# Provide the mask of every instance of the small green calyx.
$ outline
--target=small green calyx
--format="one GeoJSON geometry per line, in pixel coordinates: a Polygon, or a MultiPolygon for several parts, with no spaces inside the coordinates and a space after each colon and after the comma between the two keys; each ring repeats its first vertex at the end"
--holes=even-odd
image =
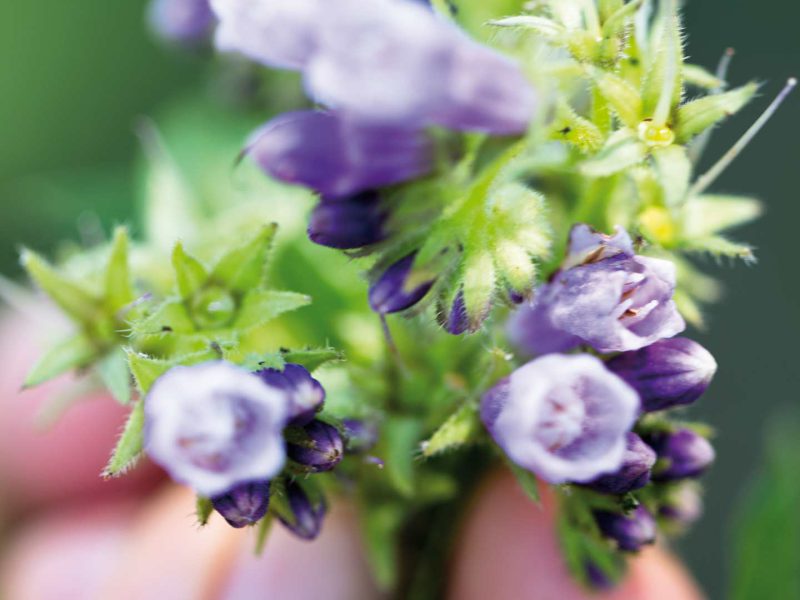
{"type": "Polygon", "coordinates": [[[236,314],[237,306],[235,298],[224,288],[217,286],[211,286],[198,292],[191,301],[190,309],[192,317],[200,329],[217,329],[229,325],[236,314]]]}
{"type": "Polygon", "coordinates": [[[675,134],[671,128],[667,125],[658,125],[651,119],[646,119],[639,124],[638,129],[638,133],[640,140],[644,142],[647,146],[653,148],[670,146],[675,140],[675,134]]]}

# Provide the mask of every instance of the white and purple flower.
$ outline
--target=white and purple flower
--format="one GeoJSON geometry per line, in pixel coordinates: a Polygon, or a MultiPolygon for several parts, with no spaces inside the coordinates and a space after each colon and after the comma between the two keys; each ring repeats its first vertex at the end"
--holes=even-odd
{"type": "Polygon", "coordinates": [[[588,355],[569,356],[553,354],[535,360],[518,369],[488,392],[482,400],[481,417],[491,435],[512,461],[550,483],[580,482],[585,483],[620,469],[626,456],[627,435],[636,419],[641,404],[636,392],[620,378],[607,370],[599,359],[588,355]]]}
{"type": "Polygon", "coordinates": [[[594,232],[586,225],[576,225],[571,232],[569,252],[563,268],[548,282],[539,287],[532,302],[518,310],[509,322],[509,335],[516,345],[531,355],[561,352],[586,344],[601,352],[613,352],[637,350],[661,339],[672,337],[685,329],[685,322],[679,313],[672,297],[675,289],[675,267],[670,261],[636,255],[630,237],[621,227],[613,237],[594,232]]]}
{"type": "Polygon", "coordinates": [[[144,448],[150,458],[163,467],[174,480],[188,485],[204,496],[215,497],[227,493],[240,484],[269,480],[280,472],[286,460],[286,451],[282,431],[288,420],[292,397],[286,390],[268,385],[257,376],[241,368],[227,362],[211,362],[192,366],[173,367],[155,382],[144,400],[145,423],[144,428],[144,448]]]}

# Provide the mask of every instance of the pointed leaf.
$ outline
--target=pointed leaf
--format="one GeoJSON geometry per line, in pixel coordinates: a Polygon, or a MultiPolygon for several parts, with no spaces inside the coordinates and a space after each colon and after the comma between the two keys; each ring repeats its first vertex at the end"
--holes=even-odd
{"type": "Polygon", "coordinates": [[[666,147],[653,149],[652,154],[660,185],[663,191],[665,204],[669,207],[677,207],[684,203],[689,185],[692,171],[692,166],[684,146],[672,145],[666,147]]]}
{"type": "Polygon", "coordinates": [[[463,405],[446,420],[427,441],[422,443],[423,456],[429,457],[444,451],[457,448],[475,441],[482,429],[476,408],[471,405],[463,405]]]}
{"type": "Polygon", "coordinates": [[[501,27],[523,28],[531,30],[544,37],[551,39],[559,39],[566,33],[566,29],[560,24],[552,20],[542,17],[526,15],[519,15],[490,21],[490,25],[501,27]]]}
{"type": "Polygon", "coordinates": [[[689,200],[683,208],[683,233],[685,237],[692,238],[705,237],[716,234],[730,228],[750,222],[760,216],[763,210],[762,205],[759,201],[753,198],[730,196],[704,195],[689,200]]]}
{"type": "Polygon", "coordinates": [[[747,262],[753,262],[756,260],[752,249],[749,245],[736,243],[719,236],[710,236],[712,237],[694,239],[687,241],[686,248],[690,250],[696,250],[708,252],[714,255],[735,258],[739,258],[747,262]]]}
{"type": "Polygon", "coordinates": [[[82,334],[77,334],[59,343],[45,354],[34,366],[28,374],[23,384],[25,388],[33,387],[60,375],[70,370],[87,366],[97,355],[97,348],[82,334]]]}
{"type": "Polygon", "coordinates": [[[642,102],[637,89],[624,79],[614,74],[605,72],[597,81],[598,89],[625,126],[635,129],[642,120],[642,102]]]}
{"type": "Polygon", "coordinates": [[[257,556],[261,556],[265,548],[268,537],[274,522],[273,514],[268,513],[258,522],[255,547],[254,548],[254,554],[257,556]]]}
{"type": "Polygon", "coordinates": [[[251,290],[244,298],[235,323],[234,327],[238,329],[244,329],[261,325],[275,318],[284,313],[298,309],[311,303],[311,297],[301,294],[287,291],[265,290],[251,290]]]}
{"type": "Polygon", "coordinates": [[[105,477],[116,477],[122,475],[134,466],[141,455],[143,446],[144,408],[144,402],[140,400],[134,406],[125,425],[123,432],[112,454],[110,461],[101,474],[105,477]]]}
{"type": "Polygon", "coordinates": [[[208,280],[208,273],[201,263],[186,253],[180,242],[175,245],[172,256],[172,263],[176,276],[176,280],[179,294],[184,301],[194,295],[208,280]]]}
{"type": "Polygon", "coordinates": [[[581,167],[581,171],[586,175],[594,177],[602,177],[612,175],[639,163],[647,156],[647,146],[632,132],[625,130],[620,130],[610,136],[602,150],[595,156],[584,162],[581,167]]]}
{"type": "Polygon", "coordinates": [[[406,497],[412,497],[415,488],[414,471],[414,457],[420,441],[421,425],[418,420],[408,417],[398,417],[386,421],[382,437],[385,444],[385,470],[393,487],[402,495],[406,497]]]}
{"type": "Polygon", "coordinates": [[[196,517],[200,526],[205,526],[208,522],[211,515],[214,509],[212,501],[208,498],[201,496],[197,496],[196,501],[196,517]]]}
{"type": "Polygon", "coordinates": [[[138,388],[143,395],[146,395],[152,385],[158,378],[169,370],[175,364],[171,361],[164,360],[153,358],[128,349],[127,354],[128,365],[138,388]]]}
{"type": "Polygon", "coordinates": [[[341,351],[331,348],[318,348],[320,349],[290,350],[282,353],[283,359],[288,363],[298,364],[304,367],[311,373],[321,366],[329,362],[344,360],[344,355],[341,351]]]}
{"type": "Polygon", "coordinates": [[[97,371],[107,389],[117,401],[124,405],[129,404],[131,399],[131,375],[128,366],[128,359],[125,351],[121,348],[117,347],[110,352],[97,363],[97,371]]]}
{"type": "Polygon", "coordinates": [[[91,323],[98,314],[99,304],[98,300],[77,283],[70,280],[59,273],[45,260],[33,251],[24,250],[21,257],[21,263],[35,283],[63,310],[70,316],[82,323],[91,323]]]}
{"type": "Polygon", "coordinates": [[[538,489],[538,482],[534,474],[519,466],[509,460],[506,461],[506,462],[518,483],[529,499],[538,504],[540,501],[540,497],[538,489]]]}
{"type": "Polygon", "coordinates": [[[263,284],[268,253],[277,228],[275,223],[261,228],[260,232],[250,241],[227,252],[218,262],[212,271],[211,278],[216,282],[223,284],[230,290],[235,292],[244,293],[263,284]]]}
{"type": "Polygon", "coordinates": [[[694,64],[684,64],[682,68],[683,77],[686,83],[702,88],[710,90],[716,90],[725,86],[725,81],[717,77],[702,67],[694,64]]]}
{"type": "Polygon", "coordinates": [[[751,83],[725,93],[709,95],[684,104],[678,108],[676,132],[678,143],[685,143],[726,117],[735,114],[753,98],[758,88],[758,84],[751,83]]]}
{"type": "Polygon", "coordinates": [[[115,231],[112,246],[105,273],[105,303],[108,309],[112,314],[131,303],[135,298],[129,266],[129,254],[128,250],[129,242],[127,229],[119,226],[115,231]]]}
{"type": "Polygon", "coordinates": [[[151,313],[142,319],[132,323],[132,336],[168,333],[190,333],[195,331],[195,325],[181,300],[171,299],[162,303],[151,313]]]}

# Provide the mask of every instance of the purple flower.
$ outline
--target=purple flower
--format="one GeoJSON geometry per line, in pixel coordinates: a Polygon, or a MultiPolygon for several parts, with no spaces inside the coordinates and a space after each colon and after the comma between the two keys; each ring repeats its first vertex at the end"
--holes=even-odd
{"type": "Polygon", "coordinates": [[[686,338],[675,338],[658,341],[647,347],[631,352],[622,353],[608,361],[607,367],[625,380],[638,391],[645,411],[655,411],[692,403],[700,397],[706,390],[717,369],[717,364],[712,355],[699,344],[686,338]]]}
{"type": "Polygon", "coordinates": [[[416,253],[412,253],[392,265],[369,287],[369,302],[372,309],[377,313],[384,314],[399,312],[416,304],[426,295],[433,285],[434,281],[425,282],[410,290],[406,290],[406,283],[410,274],[416,253]]]}
{"type": "Polygon", "coordinates": [[[271,386],[285,391],[289,398],[289,411],[288,416],[290,425],[301,426],[311,421],[324,402],[325,398],[325,391],[320,382],[313,378],[307,369],[297,364],[287,363],[282,371],[275,369],[264,369],[254,373],[265,383],[271,386]]]}
{"type": "Polygon", "coordinates": [[[447,332],[454,335],[460,335],[469,330],[469,319],[466,311],[466,307],[464,301],[463,291],[459,291],[453,302],[449,312],[446,316],[443,325],[447,332]]]}
{"type": "Polygon", "coordinates": [[[670,261],[634,255],[628,234],[619,227],[614,238],[593,232],[585,225],[574,226],[570,239],[570,248],[564,268],[555,275],[550,282],[539,287],[531,304],[519,309],[509,321],[509,336],[516,345],[530,354],[543,354],[564,351],[585,343],[602,352],[611,352],[635,350],[680,333],[686,326],[672,298],[675,287],[675,267],[670,261]]]}
{"type": "Polygon", "coordinates": [[[148,19],[152,28],[161,38],[170,41],[189,43],[205,39],[209,34],[215,22],[214,14],[209,5],[209,0],[152,0],[148,10],[148,19]]]}
{"type": "Polygon", "coordinates": [[[281,470],[286,459],[282,432],[287,420],[291,396],[284,390],[267,385],[255,375],[226,362],[211,362],[188,367],[182,366],[172,368],[155,382],[144,400],[144,449],[153,460],[164,468],[174,480],[189,485],[202,495],[212,497],[225,493],[241,483],[269,480],[281,470]]]}
{"type": "Polygon", "coordinates": [[[319,420],[314,420],[304,427],[301,432],[297,432],[297,439],[290,439],[287,450],[288,455],[291,459],[304,467],[310,472],[320,472],[332,470],[342,459],[344,454],[344,442],[337,428],[319,420]]]}
{"type": "Polygon", "coordinates": [[[650,471],[656,461],[656,453],[635,433],[629,432],[626,437],[626,448],[622,466],[616,472],[602,476],[586,484],[591,488],[602,493],[613,494],[623,494],[641,488],[650,481],[650,471]]]}
{"type": "Polygon", "coordinates": [[[715,453],[713,447],[707,439],[694,431],[684,428],[671,433],[657,433],[647,437],[646,442],[655,450],[658,457],[658,463],[653,471],[652,477],[654,481],[669,481],[700,476],[713,462],[715,458],[715,453]]]}
{"type": "Polygon", "coordinates": [[[302,69],[317,51],[319,32],[323,20],[321,16],[325,9],[326,0],[211,0],[211,5],[219,20],[215,41],[217,48],[223,51],[238,52],[254,60],[273,67],[296,69],[302,69]]]}
{"type": "Polygon", "coordinates": [[[270,490],[270,481],[261,481],[259,482],[250,482],[238,485],[224,494],[210,498],[216,511],[233,527],[240,528],[254,524],[264,517],[269,506],[270,490]]]}
{"type": "Polygon", "coordinates": [[[640,505],[628,515],[624,515],[605,511],[595,511],[595,517],[596,521],[603,535],[615,541],[621,550],[636,552],[644,545],[654,543],[656,535],[656,523],[653,517],[644,507],[640,505]]]}
{"type": "Polygon", "coordinates": [[[326,510],[326,505],[322,496],[312,500],[298,482],[292,481],[287,483],[286,488],[287,503],[291,513],[291,516],[279,516],[280,521],[297,536],[306,540],[313,540],[319,535],[326,510]]]}
{"type": "Polygon", "coordinates": [[[639,409],[639,397],[625,382],[607,370],[599,359],[588,355],[569,356],[553,354],[532,361],[513,372],[510,377],[502,381],[484,396],[481,405],[481,418],[494,439],[512,461],[551,483],[579,482],[586,483],[600,476],[617,471],[623,464],[626,451],[626,436],[634,423],[639,409]]]}
{"type": "Polygon", "coordinates": [[[430,171],[432,153],[430,140],[424,132],[388,125],[370,124],[344,116],[338,112],[300,111],[281,114],[254,133],[248,145],[248,151],[265,172],[282,182],[305,185],[329,198],[343,198],[368,190],[398,183],[419,177],[430,171]]]}
{"type": "Polygon", "coordinates": [[[376,243],[384,239],[386,235],[384,227],[389,212],[382,206],[380,196],[375,191],[369,191],[345,198],[323,198],[312,212],[308,229],[309,238],[316,244],[341,249],[349,249],[358,248],[376,243]]]}
{"type": "Polygon", "coordinates": [[[587,581],[593,590],[609,590],[613,588],[614,583],[598,565],[590,560],[586,560],[584,563],[584,570],[587,581]]]}

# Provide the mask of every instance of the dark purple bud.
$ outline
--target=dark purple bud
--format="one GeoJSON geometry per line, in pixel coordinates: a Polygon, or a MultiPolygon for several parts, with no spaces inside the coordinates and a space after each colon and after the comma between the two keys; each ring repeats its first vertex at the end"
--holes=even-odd
{"type": "Polygon", "coordinates": [[[316,244],[339,249],[353,249],[377,243],[385,238],[384,226],[388,213],[381,204],[379,194],[372,191],[341,199],[323,198],[311,214],[308,230],[309,238],[316,244]]]}
{"type": "Polygon", "coordinates": [[[290,393],[289,425],[302,426],[310,422],[325,400],[325,391],[321,384],[311,376],[308,370],[297,364],[287,363],[282,371],[275,369],[264,369],[255,373],[267,385],[284,390],[290,393]]]}
{"type": "Polygon", "coordinates": [[[342,460],[344,452],[344,443],[341,435],[336,427],[315,419],[303,428],[299,439],[291,440],[287,447],[287,454],[291,459],[307,468],[310,472],[319,472],[331,470],[342,460]]]}
{"type": "Polygon", "coordinates": [[[377,313],[384,314],[400,312],[416,304],[426,295],[435,281],[424,282],[411,290],[406,290],[405,286],[413,264],[416,253],[412,253],[390,266],[369,289],[369,302],[372,309],[377,313]]]}
{"type": "Polygon", "coordinates": [[[466,332],[469,328],[469,320],[464,302],[463,292],[459,291],[454,300],[451,307],[444,326],[446,331],[454,335],[460,335],[466,332]]]}
{"type": "Polygon", "coordinates": [[[342,422],[347,443],[346,444],[347,451],[356,453],[365,452],[372,448],[377,443],[378,437],[378,429],[375,423],[357,419],[347,419],[342,422]]]}
{"type": "Polygon", "coordinates": [[[589,560],[587,560],[584,564],[586,579],[591,588],[595,590],[606,590],[610,589],[614,586],[614,582],[608,578],[608,577],[597,564],[589,560]]]}
{"type": "Polygon", "coordinates": [[[687,527],[699,519],[702,513],[702,499],[696,485],[690,482],[681,485],[669,495],[659,509],[659,516],[670,524],[682,528],[687,527]]]}
{"type": "Polygon", "coordinates": [[[286,484],[286,491],[287,501],[291,514],[291,520],[279,515],[280,522],[297,536],[305,540],[312,540],[318,537],[326,511],[325,499],[321,496],[315,500],[311,499],[299,483],[293,481],[286,484]]]}
{"type": "Polygon", "coordinates": [[[639,550],[643,545],[653,543],[656,536],[656,523],[653,517],[641,504],[628,515],[621,514],[605,511],[598,511],[594,513],[597,524],[604,536],[616,541],[619,549],[634,552],[639,550]]]}
{"type": "Polygon", "coordinates": [[[717,363],[711,354],[699,344],[687,338],[673,338],[657,341],[649,346],[635,351],[622,353],[608,361],[607,367],[621,377],[639,392],[644,410],[650,412],[693,403],[705,392],[717,369],[717,363]]]}
{"type": "Polygon", "coordinates": [[[586,485],[599,492],[609,494],[623,494],[641,488],[650,481],[650,471],[656,461],[656,453],[635,433],[629,432],[626,437],[626,448],[622,467],[614,473],[602,476],[586,485]]]}
{"type": "Polygon", "coordinates": [[[653,470],[652,477],[654,481],[668,481],[694,477],[701,475],[713,462],[715,458],[715,452],[709,441],[704,437],[689,429],[680,429],[672,433],[661,433],[652,435],[646,438],[647,443],[655,450],[658,457],[658,463],[653,470]]]}
{"type": "Polygon", "coordinates": [[[224,494],[210,498],[216,511],[233,527],[240,528],[254,524],[264,517],[269,506],[270,492],[270,481],[252,482],[241,484],[224,494]]]}
{"type": "Polygon", "coordinates": [[[148,19],[153,30],[162,38],[168,41],[187,44],[207,39],[216,20],[209,4],[209,0],[153,0],[149,6],[148,19]]]}

